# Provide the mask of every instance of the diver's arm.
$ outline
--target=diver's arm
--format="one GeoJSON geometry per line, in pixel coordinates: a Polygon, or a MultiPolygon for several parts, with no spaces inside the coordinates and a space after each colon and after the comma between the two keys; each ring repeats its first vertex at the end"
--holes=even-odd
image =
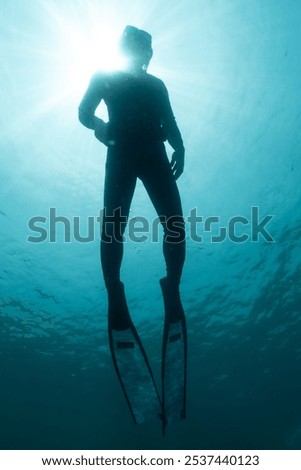
{"type": "Polygon", "coordinates": [[[176,122],[171,106],[169,99],[168,93],[164,84],[163,86],[163,110],[162,123],[165,134],[168,142],[174,150],[171,161],[171,166],[173,174],[176,180],[183,173],[184,167],[184,162],[185,150],[182,137],[176,122]]]}
{"type": "Polygon", "coordinates": [[[162,81],[162,123],[164,130],[166,134],[167,140],[171,146],[175,150],[184,149],[183,141],[173,113],[168,94],[168,91],[162,81]]]}
{"type": "Polygon", "coordinates": [[[96,137],[102,142],[106,144],[106,138],[107,124],[101,119],[94,115],[97,108],[103,97],[103,82],[102,78],[98,73],[92,77],[89,86],[83,97],[78,109],[78,117],[80,122],[86,127],[93,130],[96,137]]]}
{"type": "Polygon", "coordinates": [[[171,115],[169,119],[164,121],[163,126],[166,130],[167,140],[168,142],[174,150],[184,150],[184,146],[181,134],[177,125],[175,118],[171,112],[171,115]]]}

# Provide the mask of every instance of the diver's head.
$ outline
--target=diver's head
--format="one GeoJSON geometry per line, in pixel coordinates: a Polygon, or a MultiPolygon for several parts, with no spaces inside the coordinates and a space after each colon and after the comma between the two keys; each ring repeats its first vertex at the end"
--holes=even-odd
{"type": "Polygon", "coordinates": [[[153,54],[152,45],[152,38],[150,34],[145,31],[139,29],[135,27],[127,25],[124,30],[122,36],[120,40],[120,45],[121,51],[129,60],[131,66],[142,69],[146,70],[148,66],[153,54]]]}

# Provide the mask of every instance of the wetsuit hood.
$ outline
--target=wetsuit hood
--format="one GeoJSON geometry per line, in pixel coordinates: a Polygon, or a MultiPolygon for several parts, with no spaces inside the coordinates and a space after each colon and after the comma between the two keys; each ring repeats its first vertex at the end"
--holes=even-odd
{"type": "Polygon", "coordinates": [[[127,56],[131,59],[139,63],[141,67],[145,66],[147,67],[151,59],[153,53],[152,46],[152,36],[148,33],[133,26],[128,25],[124,30],[120,42],[120,47],[123,54],[127,56]]]}

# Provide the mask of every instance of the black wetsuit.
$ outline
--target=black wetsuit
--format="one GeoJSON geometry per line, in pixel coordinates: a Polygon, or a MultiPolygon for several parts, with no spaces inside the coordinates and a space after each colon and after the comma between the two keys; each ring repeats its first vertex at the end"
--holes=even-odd
{"type": "Polygon", "coordinates": [[[92,79],[79,107],[79,118],[82,124],[91,129],[95,130],[100,121],[95,115],[95,110],[102,99],[108,107],[109,123],[106,129],[106,137],[103,141],[108,147],[106,167],[104,198],[104,214],[101,244],[101,260],[106,286],[119,278],[123,252],[122,240],[137,179],[141,179],[160,218],[164,229],[163,251],[166,263],[168,276],[180,280],[185,256],[185,231],[180,197],[165,149],[164,141],[167,140],[174,149],[183,149],[183,142],[171,108],[166,88],[161,80],[141,70],[138,74],[122,72],[96,74],[92,79]]]}

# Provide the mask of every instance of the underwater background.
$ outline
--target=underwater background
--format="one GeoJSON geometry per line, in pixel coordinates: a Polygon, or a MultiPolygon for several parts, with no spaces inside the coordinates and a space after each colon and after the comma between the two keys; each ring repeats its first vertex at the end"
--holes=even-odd
{"type": "MultiPolygon", "coordinates": [[[[0,0],[0,120],[1,193],[0,206],[1,256],[0,290],[0,448],[5,449],[301,449],[301,331],[300,308],[301,280],[301,147],[300,143],[301,63],[301,0],[193,0],[185,1],[74,0],[0,0]],[[93,224],[94,241],[79,242],[73,235],[74,218],[78,218],[82,238],[89,236],[88,220],[94,221],[101,210],[106,149],[77,121],[77,108],[92,72],[101,66],[100,57],[110,42],[109,33],[120,34],[127,23],[148,30],[153,36],[154,56],[148,71],[164,80],[186,148],[186,167],[179,184],[187,226],[187,257],[180,291],[187,316],[189,349],[188,356],[187,420],[175,424],[162,438],[160,421],[134,426],[112,364],[107,340],[106,297],[99,261],[99,225],[93,224]],[[203,238],[196,241],[187,218],[194,208],[202,218],[220,217],[206,233],[201,222],[196,229],[203,238]],[[235,235],[219,242],[213,240],[235,215],[246,218],[235,226],[235,235]],[[50,209],[71,223],[70,241],[66,241],[63,221],[50,230],[50,209]],[[37,226],[45,228],[44,239],[28,225],[32,217],[41,217],[37,226]],[[256,225],[267,216],[272,216],[265,227],[270,237],[256,232],[256,225]],[[252,207],[259,208],[258,221],[251,221],[252,207]],[[93,47],[91,62],[91,70],[84,66],[93,47]],[[99,43],[91,40],[95,31],[101,35],[99,43]]],[[[122,275],[132,316],[145,346],[159,389],[164,309],[158,280],[165,274],[160,242],[133,242],[127,235],[122,275]]],[[[138,183],[130,216],[153,219],[156,215],[142,185],[138,183]]]]}

